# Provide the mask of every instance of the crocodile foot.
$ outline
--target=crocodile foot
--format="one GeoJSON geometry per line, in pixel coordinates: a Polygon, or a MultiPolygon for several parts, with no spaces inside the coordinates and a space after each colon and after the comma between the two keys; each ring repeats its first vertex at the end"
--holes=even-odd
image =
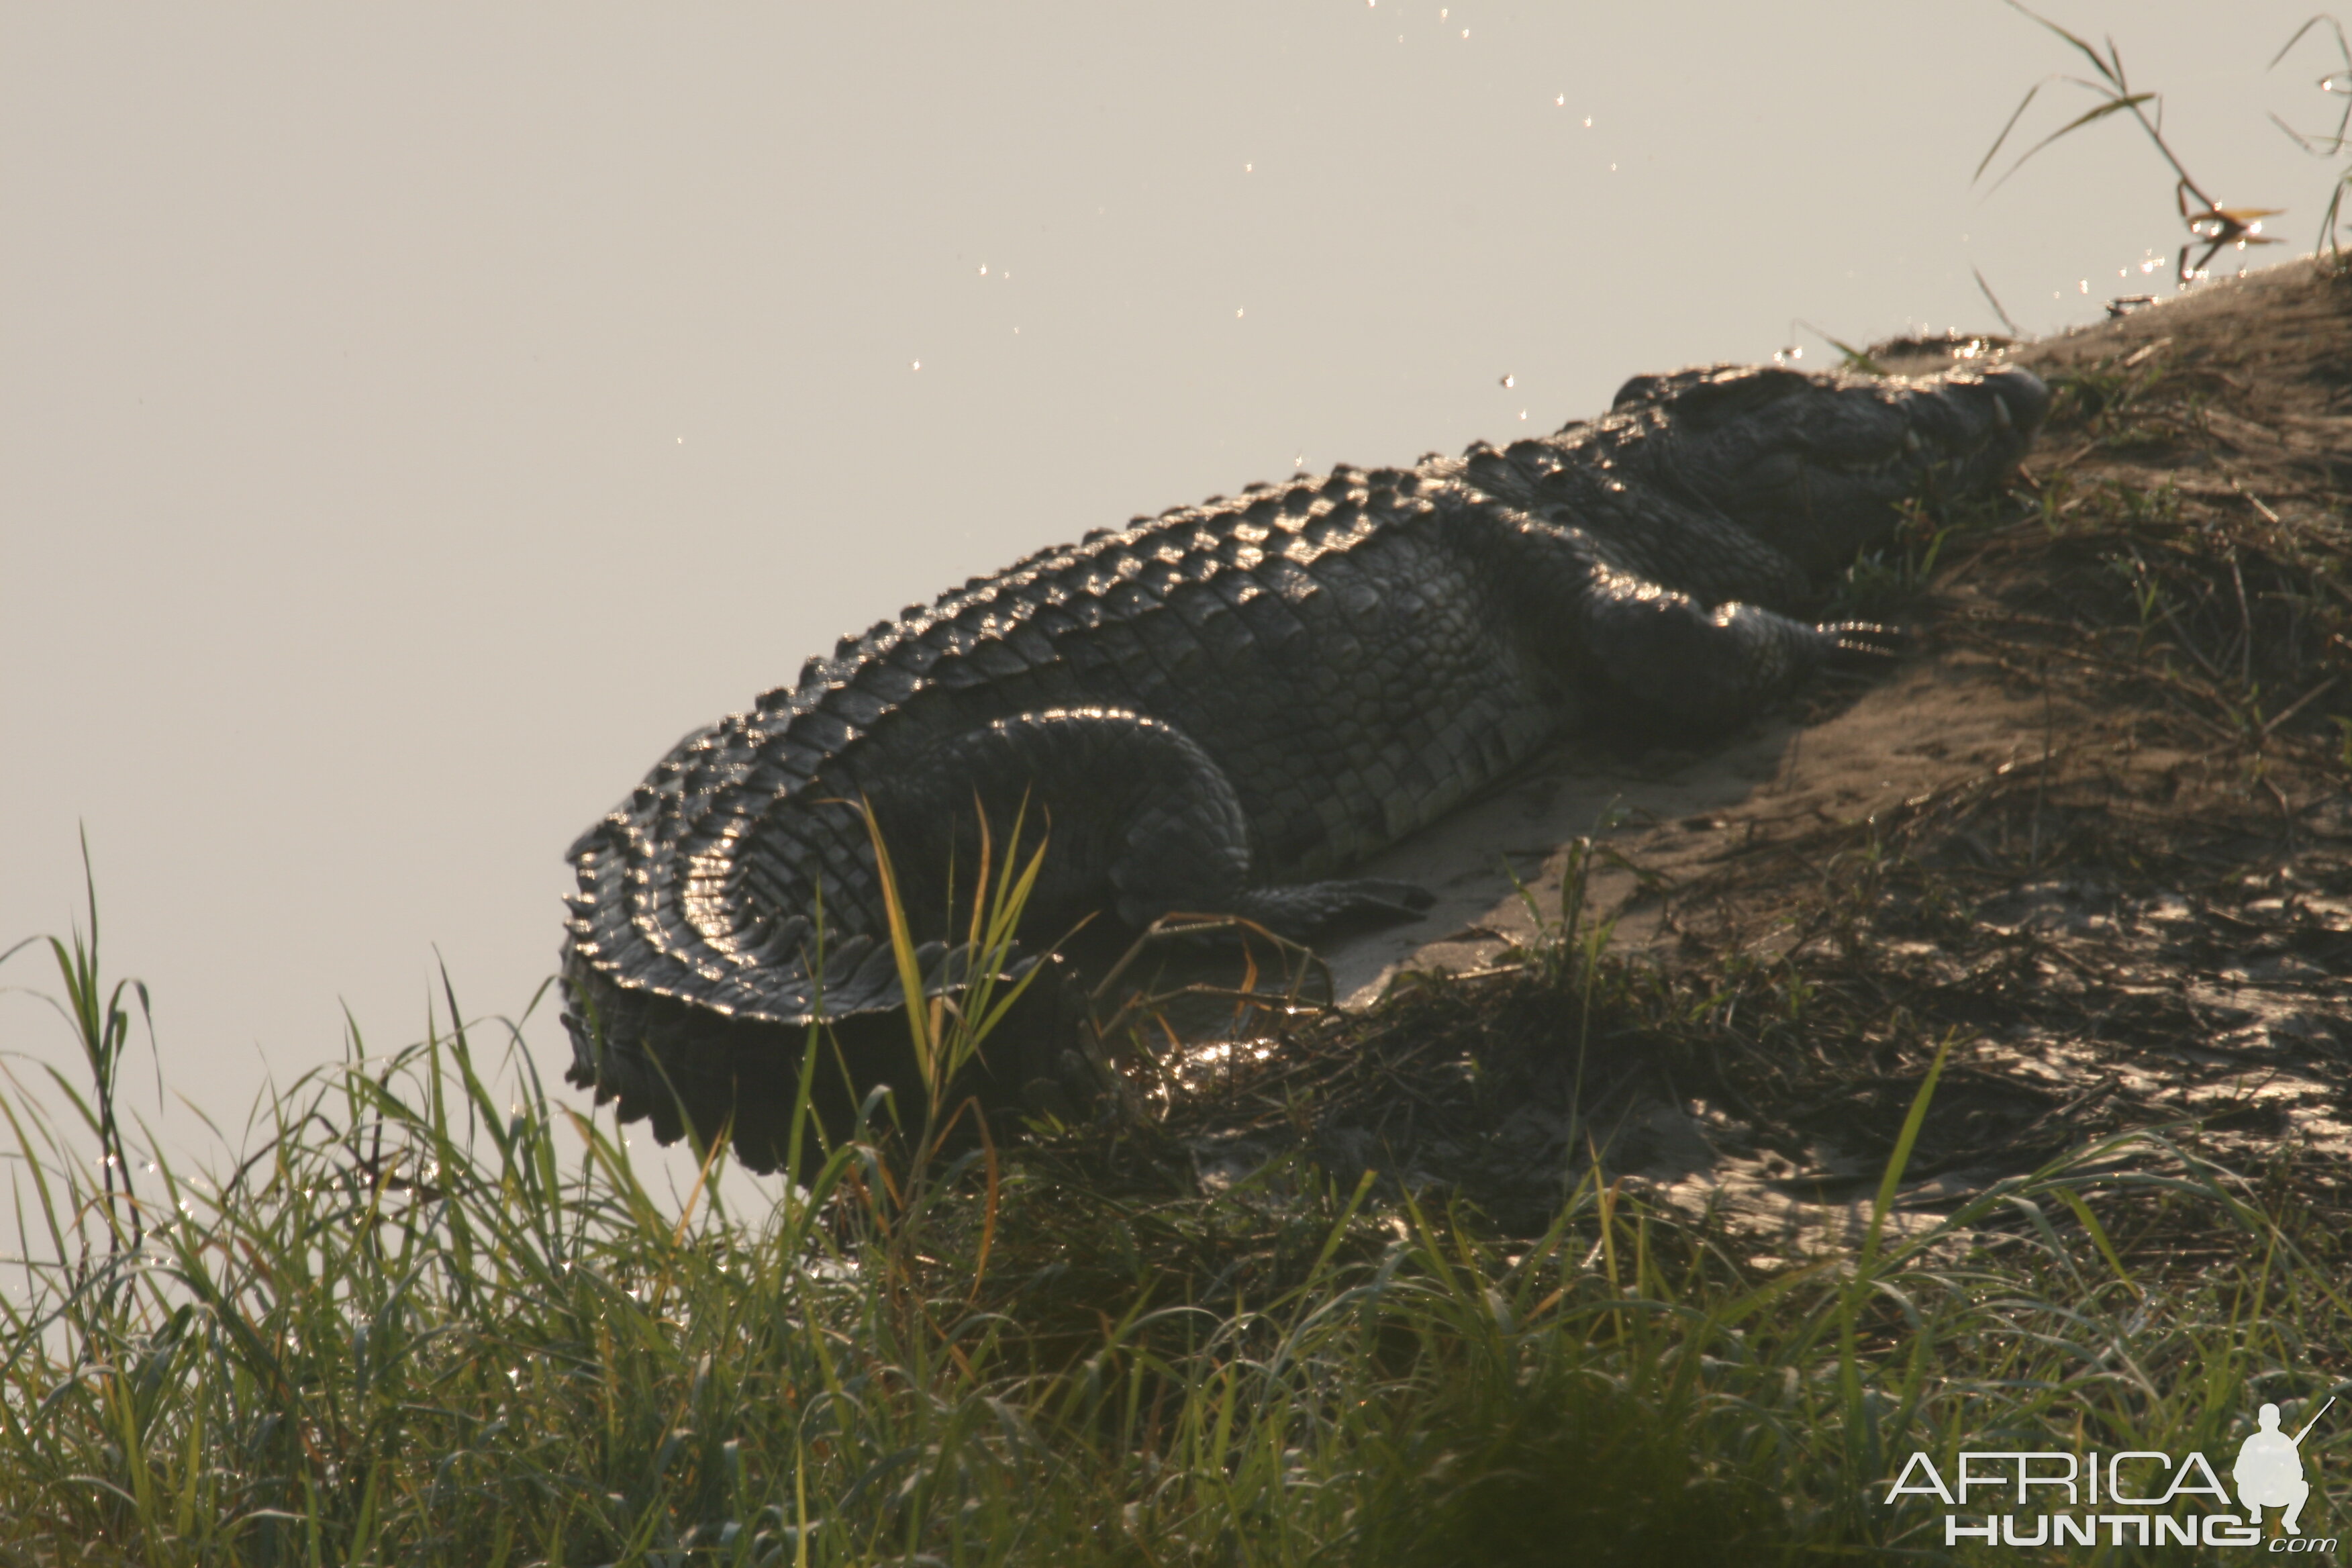
{"type": "Polygon", "coordinates": [[[1435,895],[1416,884],[1381,878],[1323,881],[1250,890],[1234,911],[1286,939],[1302,942],[1338,928],[1389,924],[1414,919],[1434,904],[1435,895]]]}
{"type": "Polygon", "coordinates": [[[1834,674],[1878,675],[1906,651],[1912,639],[1901,629],[1871,623],[1842,622],[1824,625],[1820,629],[1831,641],[1823,667],[1834,674]]]}

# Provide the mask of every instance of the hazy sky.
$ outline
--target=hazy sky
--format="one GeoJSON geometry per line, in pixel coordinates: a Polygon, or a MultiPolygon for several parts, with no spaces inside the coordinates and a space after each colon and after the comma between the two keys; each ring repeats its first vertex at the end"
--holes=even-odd
{"type": "MultiPolygon", "coordinates": [[[[2169,176],[2137,132],[2113,121],[2059,145],[1991,196],[1969,174],[2027,86],[2079,61],[1995,0],[1662,5],[1188,0],[1185,5],[64,5],[0,3],[0,942],[65,928],[79,909],[79,824],[90,835],[110,964],[151,983],[166,1079],[234,1127],[258,1086],[336,1056],[345,1004],[380,1049],[420,1036],[438,948],[468,1012],[517,1012],[555,963],[567,845],[685,731],[749,701],[838,635],[1084,529],[1333,460],[1381,463],[1593,414],[1629,374],[1823,345],[1928,327],[1992,328],[1971,264],[2033,331],[2092,321],[2107,296],[2163,287],[2136,264],[2179,243],[2169,176]]],[[[2058,20],[2117,37],[2137,84],[2168,93],[2168,134],[2216,196],[2290,210],[2276,258],[2310,247],[2331,176],[2265,119],[2329,123],[2324,42],[2264,72],[2312,0],[2053,4],[2058,20]]],[[[0,994],[0,1049],[68,1062],[75,1047],[45,1006],[0,994]]],[[[569,1057],[547,1007],[527,1030],[548,1069],[569,1057]]],[[[45,958],[22,953],[0,984],[51,985],[45,958]]],[[[2091,102],[2071,94],[2035,106],[2036,135],[2091,102]]]]}

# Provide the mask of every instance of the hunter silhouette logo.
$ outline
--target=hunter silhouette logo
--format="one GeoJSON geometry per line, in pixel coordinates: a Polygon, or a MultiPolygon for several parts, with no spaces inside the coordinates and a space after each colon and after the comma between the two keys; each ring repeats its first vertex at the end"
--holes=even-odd
{"type": "Polygon", "coordinates": [[[2246,1508],[2249,1524],[2261,1525],[2263,1508],[2284,1508],[2281,1522],[2291,1537],[2302,1534],[2297,1521],[2310,1492],[2298,1446],[2336,1401],[2332,1396],[2316,1415],[2291,1438],[2281,1433],[2279,1406],[2266,1402],[2259,1408],[2258,1429],[2243,1441],[2232,1472],[2241,1504],[2246,1508]]]}

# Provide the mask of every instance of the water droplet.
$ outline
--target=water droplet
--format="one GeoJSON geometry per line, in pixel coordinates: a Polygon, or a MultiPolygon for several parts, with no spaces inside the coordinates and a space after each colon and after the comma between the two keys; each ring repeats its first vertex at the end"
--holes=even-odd
{"type": "Polygon", "coordinates": [[[1593,121],[1591,116],[1584,117],[1583,123],[1584,128],[1591,128],[1593,121]]]}
{"type": "Polygon", "coordinates": [[[1254,163],[1244,163],[1244,169],[1245,174],[1254,172],[1254,163]]]}
{"type": "Polygon", "coordinates": [[[1519,420],[1524,421],[1528,418],[1528,410],[1523,408],[1518,415],[1519,420]]]}
{"type": "Polygon", "coordinates": [[[921,363],[919,359],[911,362],[910,369],[919,372],[921,367],[921,363]]]}
{"type": "Polygon", "coordinates": [[[1237,319],[1242,319],[1244,313],[1243,309],[1237,308],[1235,313],[1237,319]]]}
{"type": "Polygon", "coordinates": [[[2086,295],[2088,291],[2087,279],[2078,281],[2078,291],[2086,295]]]}
{"type": "Polygon", "coordinates": [[[1514,387],[1516,384],[1515,374],[1507,374],[1500,378],[1499,385],[1507,389],[1514,387]]]}
{"type": "Polygon", "coordinates": [[[684,441],[683,436],[679,436],[677,439],[677,444],[682,445],[684,441]]]}
{"type": "Polygon", "coordinates": [[[1466,40],[1470,36],[1470,30],[1465,28],[1461,31],[1461,37],[1466,40]]]}
{"type": "Polygon", "coordinates": [[[1618,164],[1612,162],[1609,166],[1609,170],[1612,173],[1617,172],[1618,168],[1618,164]]]}
{"type": "Polygon", "coordinates": [[[1294,457],[1294,467],[1303,468],[1305,465],[1305,459],[1303,454],[1294,457]]]}
{"type": "Polygon", "coordinates": [[[1450,13],[1448,9],[1442,7],[1440,10],[1439,15],[1441,21],[1448,18],[1450,13]]]}

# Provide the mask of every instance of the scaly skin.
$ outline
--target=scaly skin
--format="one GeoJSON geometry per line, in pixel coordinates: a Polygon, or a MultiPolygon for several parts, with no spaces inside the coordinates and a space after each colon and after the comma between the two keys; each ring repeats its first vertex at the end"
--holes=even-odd
{"type": "MultiPolygon", "coordinates": [[[[1340,921],[1403,917],[1429,902],[1420,889],[1336,875],[1449,812],[1565,735],[1610,712],[1699,734],[1770,704],[1826,663],[1882,656],[1893,644],[1880,627],[1810,624],[1785,614],[1894,523],[1895,502],[1928,485],[1957,494],[1996,486],[2023,454],[2049,401],[2039,381],[2013,368],[1909,383],[1716,366],[1630,382],[1601,421],[1402,470],[1349,468],[1178,509],[1039,553],[843,642],[783,688],[687,739],[569,852],[579,879],[563,960],[576,1082],[676,1138],[680,1100],[702,1137],[733,1114],[740,1157],[771,1169],[807,1024],[900,1008],[875,859],[857,802],[867,801],[905,883],[929,990],[953,984],[962,953],[948,947],[946,866],[974,863],[976,802],[1002,849],[1018,811],[1051,845],[1023,930],[1048,939],[1097,911],[1136,927],[1173,910],[1236,913],[1299,938],[1340,921]],[[825,947],[817,973],[814,918],[822,900],[825,947]]],[[[903,1060],[866,1056],[824,1101],[835,1125],[864,1082],[905,1079],[903,1060]]]]}

